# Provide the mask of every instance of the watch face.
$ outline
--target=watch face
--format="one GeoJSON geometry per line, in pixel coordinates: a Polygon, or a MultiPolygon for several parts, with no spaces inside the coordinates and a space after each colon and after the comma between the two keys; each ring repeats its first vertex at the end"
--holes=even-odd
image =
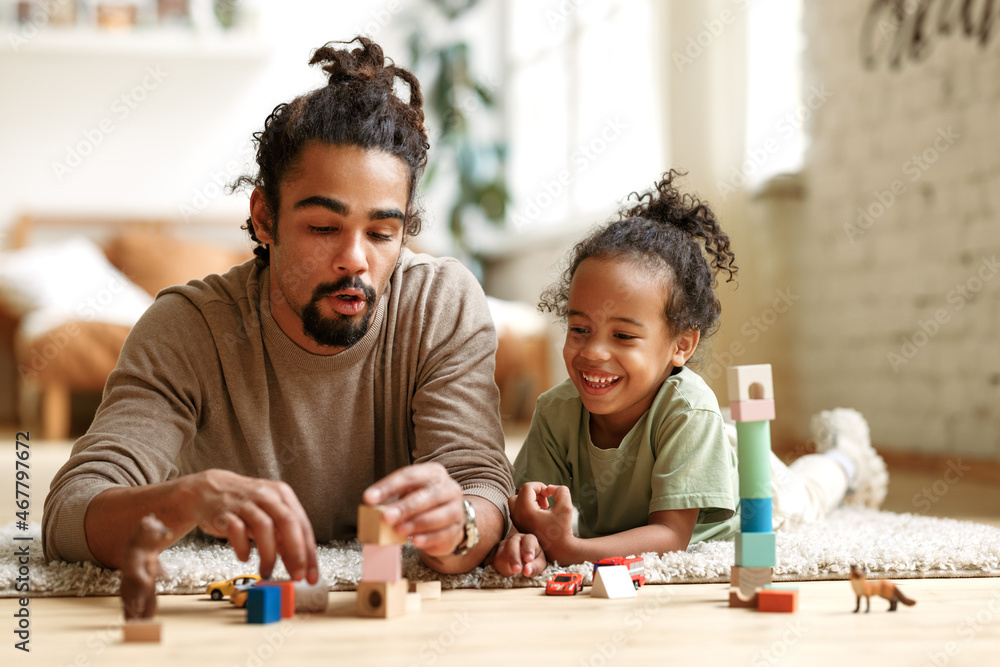
{"type": "Polygon", "coordinates": [[[464,555],[478,544],[479,540],[479,533],[475,518],[475,513],[471,503],[467,500],[463,500],[465,512],[464,538],[456,548],[455,555],[464,555]]]}

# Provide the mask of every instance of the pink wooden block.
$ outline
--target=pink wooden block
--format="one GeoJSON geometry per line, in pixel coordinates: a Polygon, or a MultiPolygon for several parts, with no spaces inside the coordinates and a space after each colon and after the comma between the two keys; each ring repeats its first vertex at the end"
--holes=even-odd
{"type": "Polygon", "coordinates": [[[775,419],[775,404],[774,399],[756,399],[752,400],[732,401],[729,403],[732,419],[741,422],[770,421],[775,419]]]}
{"type": "Polygon", "coordinates": [[[402,545],[398,544],[383,545],[363,544],[363,565],[362,580],[373,582],[393,582],[401,580],[401,549],[402,545]]]}

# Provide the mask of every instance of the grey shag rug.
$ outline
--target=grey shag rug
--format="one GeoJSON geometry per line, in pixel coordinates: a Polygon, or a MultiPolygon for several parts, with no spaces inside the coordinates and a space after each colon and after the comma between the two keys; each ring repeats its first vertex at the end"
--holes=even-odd
{"type": "MultiPolygon", "coordinates": [[[[851,563],[864,563],[873,578],[1000,577],[1000,528],[976,523],[855,508],[839,508],[821,523],[777,534],[776,581],[846,579],[851,563]]],[[[120,573],[87,563],[44,562],[38,523],[31,524],[28,531],[17,531],[13,523],[0,529],[0,597],[18,597],[26,593],[17,590],[20,572],[17,551],[29,544],[28,582],[31,596],[87,596],[118,595],[120,573]],[[14,540],[14,536],[31,536],[33,540],[14,540]]],[[[227,543],[200,536],[187,536],[160,556],[166,576],[157,586],[160,594],[202,594],[209,583],[257,571],[256,555],[247,563],[240,563],[227,543]]],[[[685,552],[644,555],[648,584],[727,582],[735,554],[732,540],[694,544],[685,552]]],[[[421,564],[412,546],[404,547],[403,575],[413,580],[441,580],[443,588],[492,588],[541,587],[556,571],[579,571],[590,584],[590,563],[563,567],[549,566],[540,576],[529,579],[523,577],[503,578],[490,566],[462,575],[438,575],[421,564]]],[[[332,590],[353,590],[361,574],[361,549],[357,541],[325,544],[318,548],[320,570],[332,590]]],[[[287,576],[280,563],[274,577],[287,576]]]]}

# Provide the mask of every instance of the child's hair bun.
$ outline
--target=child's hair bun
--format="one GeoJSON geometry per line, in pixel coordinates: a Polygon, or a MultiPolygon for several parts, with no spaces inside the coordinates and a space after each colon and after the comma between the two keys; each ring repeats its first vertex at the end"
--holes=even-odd
{"type": "Polygon", "coordinates": [[[735,257],[730,248],[730,240],[721,228],[714,213],[707,204],[692,194],[680,192],[674,185],[674,179],[687,174],[671,168],[651,190],[643,193],[631,193],[637,202],[634,206],[623,208],[618,215],[622,221],[633,218],[641,218],[676,228],[704,247],[704,251],[710,256],[712,273],[724,272],[728,274],[727,282],[733,281],[738,269],[735,264],[735,257]]]}

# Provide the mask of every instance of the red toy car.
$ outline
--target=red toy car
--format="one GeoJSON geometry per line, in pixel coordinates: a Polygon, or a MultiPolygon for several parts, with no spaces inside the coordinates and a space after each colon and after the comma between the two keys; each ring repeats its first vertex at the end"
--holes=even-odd
{"type": "Polygon", "coordinates": [[[582,590],[583,584],[583,575],[576,573],[562,573],[556,575],[547,582],[546,587],[546,595],[576,595],[582,590]]]}
{"type": "Polygon", "coordinates": [[[598,568],[604,566],[614,566],[623,565],[628,567],[633,584],[636,589],[645,584],[646,580],[644,573],[644,561],[642,557],[613,557],[600,560],[594,563],[594,572],[595,576],[598,568]]]}

